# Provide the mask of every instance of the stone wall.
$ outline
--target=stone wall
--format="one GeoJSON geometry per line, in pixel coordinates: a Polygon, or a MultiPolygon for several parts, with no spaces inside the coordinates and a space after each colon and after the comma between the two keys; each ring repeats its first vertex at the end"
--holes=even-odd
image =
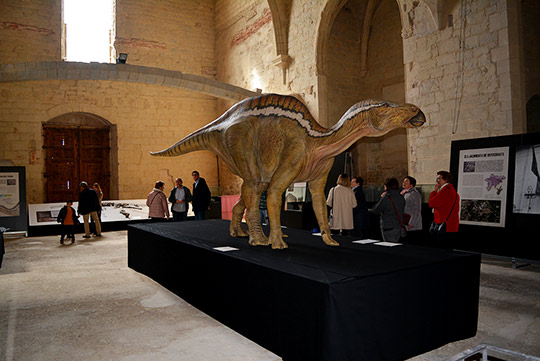
{"type": "Polygon", "coordinates": [[[216,68],[214,52],[215,31],[214,26],[214,1],[209,0],[195,1],[190,0],[158,1],[116,0],[116,25],[117,25],[115,46],[117,53],[128,53],[128,63],[180,71],[192,74],[199,74],[214,77],[216,73],[216,68]]]}
{"type": "MultiPolygon", "coordinates": [[[[148,152],[163,149],[216,118],[218,114],[216,98],[196,92],[157,85],[101,80],[60,80],[22,81],[2,79],[0,83],[0,159],[12,161],[16,166],[27,166],[28,203],[45,202],[43,174],[45,170],[42,131],[42,124],[52,118],[69,112],[86,112],[100,116],[116,127],[117,143],[110,152],[117,152],[118,164],[111,167],[117,173],[117,194],[120,199],[145,198],[156,180],[160,179],[166,182],[166,188],[173,188],[174,177],[181,176],[187,186],[191,186],[191,173],[195,168],[205,177],[214,193],[218,193],[217,162],[215,155],[209,152],[196,152],[177,158],[153,158],[148,152]]],[[[214,40],[214,14],[213,1],[137,1],[117,0],[117,52],[128,52],[128,63],[181,71],[213,78],[215,73],[214,40]]],[[[4,1],[0,3],[0,62],[7,64],[42,61],[60,61],[61,39],[61,27],[60,0],[54,1],[4,1]]],[[[137,74],[126,72],[127,77],[137,74]]]]}
{"type": "Polygon", "coordinates": [[[156,180],[160,179],[166,182],[166,188],[173,188],[174,178],[180,176],[190,187],[192,170],[197,169],[203,177],[208,176],[210,186],[217,186],[217,179],[211,176],[217,174],[217,158],[210,152],[195,152],[176,158],[151,157],[149,152],[163,149],[173,144],[186,135],[204,125],[215,117],[215,99],[207,96],[195,96],[189,92],[156,86],[102,81],[49,81],[45,82],[0,83],[0,111],[2,118],[0,125],[0,159],[11,160],[16,166],[27,166],[28,203],[39,203],[45,200],[44,190],[45,154],[43,148],[42,123],[59,115],[74,112],[86,112],[100,116],[117,127],[118,145],[110,150],[117,153],[118,184],[110,187],[117,186],[119,199],[144,199],[156,180]],[[30,156],[33,150],[37,155],[33,163],[30,156]]]}
{"type": "Polygon", "coordinates": [[[426,114],[428,121],[421,129],[409,131],[409,147],[411,155],[409,165],[410,173],[417,178],[419,183],[433,183],[434,175],[438,170],[449,169],[451,141],[465,139],[513,134],[524,130],[515,124],[522,122],[518,115],[513,114],[512,99],[520,94],[512,94],[512,81],[516,81],[511,72],[508,36],[509,32],[506,1],[466,1],[465,16],[461,16],[459,3],[451,12],[454,24],[440,24],[442,29],[438,30],[428,9],[421,3],[411,14],[414,24],[415,34],[404,40],[404,60],[406,72],[406,101],[419,105],[426,114]]]}
{"type": "Polygon", "coordinates": [[[61,0],[33,0],[9,1],[0,1],[0,63],[6,64],[24,62],[47,61],[58,61],[61,57],[61,38],[62,34],[61,19],[61,0]]]}

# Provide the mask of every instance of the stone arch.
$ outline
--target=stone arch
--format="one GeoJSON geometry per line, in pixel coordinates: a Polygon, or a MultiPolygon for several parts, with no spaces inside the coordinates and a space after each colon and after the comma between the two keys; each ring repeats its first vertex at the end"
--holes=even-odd
{"type": "Polygon", "coordinates": [[[316,62],[318,94],[318,118],[320,123],[324,126],[328,126],[328,99],[326,78],[327,74],[327,51],[329,38],[333,23],[337,15],[343,6],[348,0],[340,0],[338,1],[328,1],[321,13],[318,28],[318,33],[316,39],[316,62]]]}
{"type": "MultiPolygon", "coordinates": [[[[319,86],[319,117],[321,124],[327,127],[338,121],[348,108],[358,101],[365,99],[382,99],[400,103],[405,101],[404,60],[401,15],[398,3],[378,0],[349,0],[340,2],[329,2],[324,10],[318,35],[317,58],[317,66],[319,86]]],[[[369,184],[380,184],[385,177],[392,176],[402,177],[406,175],[408,170],[407,159],[407,133],[403,128],[389,133],[383,137],[361,139],[357,144],[350,149],[354,155],[355,171],[360,171],[369,184]]]]}
{"type": "MultiPolygon", "coordinates": [[[[106,153],[108,156],[100,161],[107,165],[103,171],[106,177],[106,185],[102,184],[105,195],[108,199],[118,199],[119,193],[118,158],[118,135],[116,125],[112,123],[108,120],[98,115],[82,111],[70,111],[57,114],[42,122],[43,134],[45,138],[44,143],[43,159],[47,159],[47,141],[47,137],[50,132],[61,131],[77,131],[81,130],[87,133],[94,131],[103,134],[108,134],[108,142],[102,146],[107,148],[106,153]]],[[[44,165],[44,173],[48,174],[50,170],[47,167],[47,160],[44,165]]],[[[59,107],[55,107],[56,112],[60,110],[59,107]]],[[[46,188],[45,193],[49,191],[46,188]]],[[[91,179],[83,179],[89,181],[91,179]]]]}
{"type": "Polygon", "coordinates": [[[268,4],[272,15],[272,22],[274,31],[276,47],[277,57],[273,62],[274,65],[280,67],[283,73],[283,83],[286,84],[286,75],[288,67],[291,63],[291,59],[288,53],[288,32],[290,20],[290,3],[283,0],[268,0],[268,4]]]}

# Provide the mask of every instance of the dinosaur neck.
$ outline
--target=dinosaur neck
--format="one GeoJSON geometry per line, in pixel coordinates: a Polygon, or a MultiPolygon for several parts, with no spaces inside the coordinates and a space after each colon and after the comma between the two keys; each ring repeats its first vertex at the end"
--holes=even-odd
{"type": "Polygon", "coordinates": [[[322,138],[322,147],[319,148],[324,157],[333,157],[345,151],[346,150],[362,137],[372,135],[379,132],[371,126],[370,122],[368,122],[369,116],[369,111],[365,112],[362,112],[354,117],[347,120],[345,116],[329,130],[333,132],[329,136],[322,138]]]}

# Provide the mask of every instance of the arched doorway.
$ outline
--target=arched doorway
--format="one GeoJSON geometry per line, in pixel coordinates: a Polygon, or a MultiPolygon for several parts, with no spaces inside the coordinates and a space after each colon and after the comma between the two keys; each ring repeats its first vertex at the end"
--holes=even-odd
{"type": "MultiPolygon", "coordinates": [[[[350,106],[361,100],[369,99],[384,100],[399,103],[405,102],[404,66],[400,14],[397,1],[388,0],[350,0],[329,3],[324,13],[319,36],[327,39],[319,38],[318,55],[318,71],[324,75],[319,77],[320,85],[320,114],[327,117],[326,127],[335,124],[350,106]]],[[[353,166],[355,175],[360,175],[371,185],[380,185],[387,176],[400,178],[406,175],[408,171],[407,133],[405,129],[397,129],[381,137],[361,139],[356,145],[349,150],[353,153],[353,166]]]]}
{"type": "Polygon", "coordinates": [[[111,124],[102,118],[88,113],[68,113],[49,120],[43,124],[45,159],[45,186],[46,202],[64,202],[70,199],[78,200],[80,181],[86,181],[91,185],[96,182],[100,184],[104,194],[104,199],[111,199],[111,163],[110,159],[111,139],[111,124]]]}

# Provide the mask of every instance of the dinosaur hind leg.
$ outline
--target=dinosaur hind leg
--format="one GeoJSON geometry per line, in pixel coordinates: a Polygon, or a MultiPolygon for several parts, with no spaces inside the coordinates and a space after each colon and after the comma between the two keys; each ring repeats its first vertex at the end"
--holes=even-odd
{"type": "Polygon", "coordinates": [[[247,207],[246,220],[248,224],[249,232],[249,245],[267,245],[270,243],[262,230],[259,215],[259,205],[262,192],[266,187],[266,185],[255,185],[244,182],[242,189],[242,197],[247,207]]]}
{"type": "Polygon", "coordinates": [[[232,219],[230,225],[230,235],[233,237],[248,237],[247,231],[243,229],[241,224],[243,214],[246,208],[241,195],[237,203],[233,206],[232,215],[232,219]]]}
{"type": "MultiPolygon", "coordinates": [[[[270,223],[270,233],[269,238],[273,249],[283,249],[289,247],[283,240],[284,236],[281,229],[280,216],[282,205],[282,195],[294,179],[296,174],[295,169],[288,169],[285,167],[275,172],[268,189],[267,203],[269,223],[270,223]]],[[[284,164],[288,164],[285,161],[284,164]]]]}

